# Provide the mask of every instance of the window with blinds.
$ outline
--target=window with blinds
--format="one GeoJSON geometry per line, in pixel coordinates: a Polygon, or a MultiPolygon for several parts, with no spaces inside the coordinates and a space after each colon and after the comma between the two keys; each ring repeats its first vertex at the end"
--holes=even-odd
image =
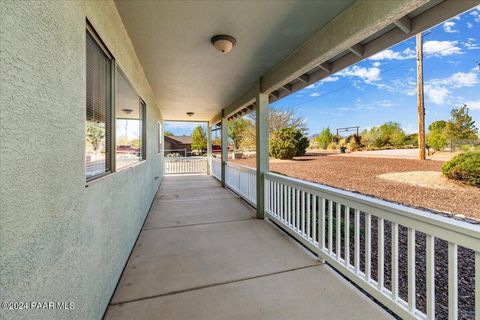
{"type": "Polygon", "coordinates": [[[111,100],[112,78],[112,58],[105,51],[97,41],[94,35],[87,30],[86,41],[86,136],[85,144],[86,176],[87,181],[88,181],[113,171],[111,157],[112,153],[111,142],[111,116],[112,104],[111,100]]]}

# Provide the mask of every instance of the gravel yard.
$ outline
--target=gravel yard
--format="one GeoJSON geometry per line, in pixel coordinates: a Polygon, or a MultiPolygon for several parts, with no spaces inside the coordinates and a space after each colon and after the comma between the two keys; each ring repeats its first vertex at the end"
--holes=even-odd
{"type": "MultiPolygon", "coordinates": [[[[451,187],[442,188],[421,186],[417,184],[403,183],[395,179],[386,179],[378,176],[393,173],[424,171],[426,180],[431,177],[432,172],[440,172],[443,162],[430,160],[424,161],[409,159],[358,157],[348,157],[332,154],[312,154],[290,160],[270,159],[270,170],[293,177],[298,178],[364,194],[407,205],[452,214],[457,214],[472,218],[480,219],[480,188],[466,186],[456,183],[451,187]]],[[[233,160],[233,162],[255,168],[255,158],[233,160]]]]}

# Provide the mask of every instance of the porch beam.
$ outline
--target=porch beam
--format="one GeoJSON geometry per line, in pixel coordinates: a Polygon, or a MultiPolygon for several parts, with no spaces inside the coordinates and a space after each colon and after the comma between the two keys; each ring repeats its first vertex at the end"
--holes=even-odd
{"type": "Polygon", "coordinates": [[[252,86],[227,107],[223,109],[224,111],[224,117],[228,117],[254,102],[256,97],[256,94],[258,90],[259,83],[257,80],[252,86]]]}
{"type": "Polygon", "coordinates": [[[366,0],[358,0],[331,21],[316,33],[284,61],[279,64],[266,73],[262,78],[261,92],[270,92],[302,75],[321,63],[328,60],[359,43],[365,39],[403,17],[428,2],[428,0],[408,0],[386,1],[381,2],[366,0]]]}
{"type": "Polygon", "coordinates": [[[326,72],[329,73],[331,72],[331,63],[327,62],[325,62],[321,64],[320,63],[319,68],[320,68],[326,72]]]}
{"type": "Polygon", "coordinates": [[[406,34],[409,34],[411,31],[411,21],[409,17],[407,16],[405,16],[400,19],[394,22],[395,26],[396,26],[406,34]]]}
{"type": "Polygon", "coordinates": [[[264,174],[269,171],[269,136],[268,105],[269,101],[268,99],[269,95],[265,93],[261,93],[259,89],[256,96],[256,115],[255,119],[256,123],[256,194],[256,202],[257,218],[261,219],[265,218],[265,212],[264,201],[265,197],[264,174]]]}
{"type": "Polygon", "coordinates": [[[228,122],[224,110],[222,110],[221,125],[221,182],[223,187],[225,187],[226,167],[228,159],[228,122]]]}
{"type": "Polygon", "coordinates": [[[211,173],[211,167],[212,149],[212,126],[210,122],[208,122],[207,129],[207,174],[210,175],[211,173]]]}
{"type": "Polygon", "coordinates": [[[362,57],[364,52],[363,46],[361,44],[357,44],[349,48],[350,51],[359,57],[362,57]]]}
{"type": "Polygon", "coordinates": [[[307,84],[309,81],[309,76],[305,74],[301,76],[298,78],[301,82],[302,82],[307,84]]]}

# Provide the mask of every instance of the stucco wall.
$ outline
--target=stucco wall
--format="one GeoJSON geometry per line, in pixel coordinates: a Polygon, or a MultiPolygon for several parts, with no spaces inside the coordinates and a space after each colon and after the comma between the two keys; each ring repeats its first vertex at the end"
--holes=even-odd
{"type": "Polygon", "coordinates": [[[76,309],[68,311],[28,311],[6,312],[0,309],[0,318],[31,319],[97,319],[101,318],[161,180],[161,159],[157,152],[157,125],[160,115],[143,71],[114,4],[108,1],[1,1],[0,24],[1,37],[0,148],[0,301],[73,301],[76,309]],[[87,16],[137,91],[147,103],[147,160],[139,165],[110,175],[86,187],[84,163],[85,133],[85,20],[87,16]]]}

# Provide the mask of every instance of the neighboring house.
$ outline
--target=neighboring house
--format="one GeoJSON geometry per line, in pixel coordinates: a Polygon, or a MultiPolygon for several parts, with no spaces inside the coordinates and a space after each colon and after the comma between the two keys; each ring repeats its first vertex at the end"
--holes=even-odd
{"type": "Polygon", "coordinates": [[[176,152],[186,156],[191,154],[192,149],[191,144],[192,146],[192,137],[190,136],[166,136],[164,137],[165,149],[165,155],[176,152]]]}

